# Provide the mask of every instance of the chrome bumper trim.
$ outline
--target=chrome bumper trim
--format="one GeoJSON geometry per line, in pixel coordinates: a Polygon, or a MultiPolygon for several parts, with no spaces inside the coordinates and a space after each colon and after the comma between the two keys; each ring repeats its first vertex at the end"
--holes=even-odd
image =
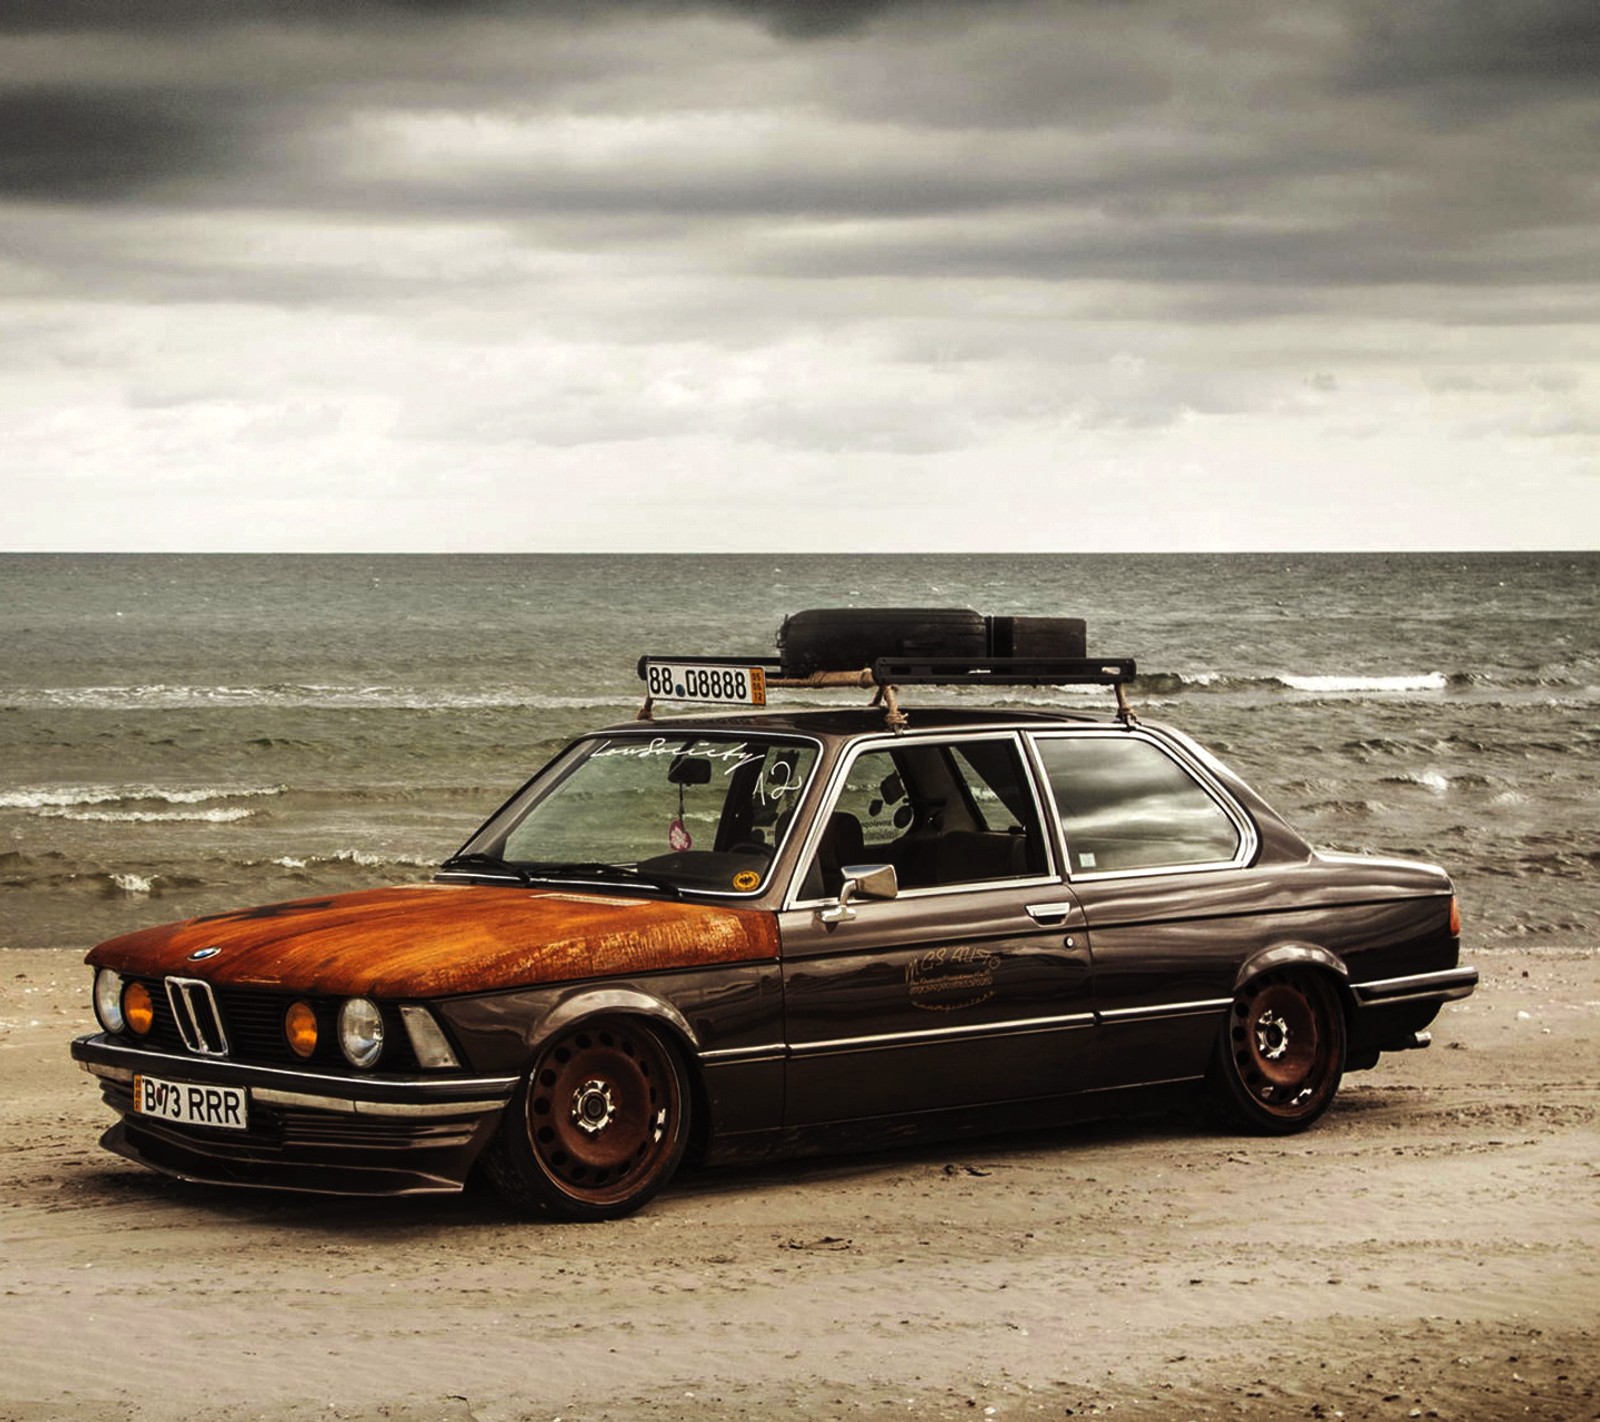
{"type": "Polygon", "coordinates": [[[83,1071],[127,1086],[140,1071],[194,1082],[247,1087],[254,1101],[354,1115],[410,1119],[482,1115],[503,1108],[517,1085],[517,1077],[423,1079],[418,1077],[354,1079],[254,1065],[209,1057],[193,1058],[129,1048],[95,1035],[75,1040],[72,1052],[83,1071]]]}
{"type": "Polygon", "coordinates": [[[1426,1001],[1448,1001],[1468,997],[1476,988],[1479,981],[1478,969],[1469,966],[1350,985],[1358,1006],[1367,1007],[1426,1001]]]}

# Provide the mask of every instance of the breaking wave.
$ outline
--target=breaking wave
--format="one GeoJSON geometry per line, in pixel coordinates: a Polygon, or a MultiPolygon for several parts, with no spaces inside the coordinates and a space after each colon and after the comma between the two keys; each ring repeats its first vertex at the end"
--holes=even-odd
{"type": "Polygon", "coordinates": [[[644,692],[579,695],[540,694],[516,687],[493,687],[474,690],[419,688],[387,685],[285,684],[217,686],[160,684],[29,688],[3,694],[4,705],[20,709],[173,710],[231,707],[282,709],[453,710],[509,709],[524,710],[595,710],[637,705],[644,692]]]}
{"type": "Polygon", "coordinates": [[[257,815],[258,809],[219,802],[280,796],[288,792],[286,786],[222,788],[218,787],[168,788],[145,785],[123,786],[94,785],[33,787],[0,792],[0,809],[21,810],[40,818],[72,820],[77,822],[142,824],[193,823],[228,824],[257,815]]]}

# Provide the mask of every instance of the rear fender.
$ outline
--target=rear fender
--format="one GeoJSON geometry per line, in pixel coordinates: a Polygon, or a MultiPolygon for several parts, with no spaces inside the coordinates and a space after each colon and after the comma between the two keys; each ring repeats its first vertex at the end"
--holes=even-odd
{"type": "Polygon", "coordinates": [[[1234,982],[1235,993],[1256,977],[1268,972],[1288,968],[1307,968],[1322,971],[1332,976],[1338,985],[1339,997],[1347,1020],[1352,1017],[1355,1004],[1349,985],[1349,970],[1342,960],[1325,948],[1313,944],[1287,943],[1272,946],[1250,957],[1241,965],[1234,982]]]}

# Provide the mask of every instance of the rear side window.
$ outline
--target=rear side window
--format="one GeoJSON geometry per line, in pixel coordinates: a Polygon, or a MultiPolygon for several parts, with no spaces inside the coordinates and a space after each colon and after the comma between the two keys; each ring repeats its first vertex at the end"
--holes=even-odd
{"type": "Polygon", "coordinates": [[[1121,735],[1044,739],[1038,743],[1063,829],[1072,868],[1076,873],[1105,873],[1232,862],[1240,848],[1240,831],[1221,805],[1180,765],[1150,741],[1121,735]]]}

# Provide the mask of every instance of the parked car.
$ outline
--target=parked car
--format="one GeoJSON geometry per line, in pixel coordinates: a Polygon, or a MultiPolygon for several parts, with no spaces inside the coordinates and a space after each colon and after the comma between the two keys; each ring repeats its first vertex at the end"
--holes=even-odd
{"type": "Polygon", "coordinates": [[[1326,1112],[1345,1072],[1373,1067],[1382,1053],[1421,1046],[1443,1002],[1472,993],[1477,971],[1459,965],[1460,920],[1449,877],[1430,864],[1317,853],[1232,772],[1179,731],[1139,720],[1125,699],[1134,663],[1081,657],[1082,623],[984,618],[958,637],[943,613],[823,610],[790,618],[780,660],[645,658],[645,717],[583,735],[518,790],[428,883],[281,903],[128,933],[90,951],[99,1030],[71,1047],[118,1117],[102,1144],[139,1163],[188,1179],[346,1194],[458,1190],[478,1164],[516,1205],[577,1220],[621,1216],[650,1200],[686,1156],[724,1162],[1042,1125],[1142,1106],[1156,1093],[1197,1084],[1233,1123],[1268,1134],[1303,1130],[1326,1112]],[[1091,683],[1116,690],[1116,715],[900,703],[904,687],[1091,683]],[[763,710],[771,685],[871,687],[873,704],[790,711],[763,710]],[[655,720],[655,703],[672,698],[726,703],[717,713],[655,720]]]}

